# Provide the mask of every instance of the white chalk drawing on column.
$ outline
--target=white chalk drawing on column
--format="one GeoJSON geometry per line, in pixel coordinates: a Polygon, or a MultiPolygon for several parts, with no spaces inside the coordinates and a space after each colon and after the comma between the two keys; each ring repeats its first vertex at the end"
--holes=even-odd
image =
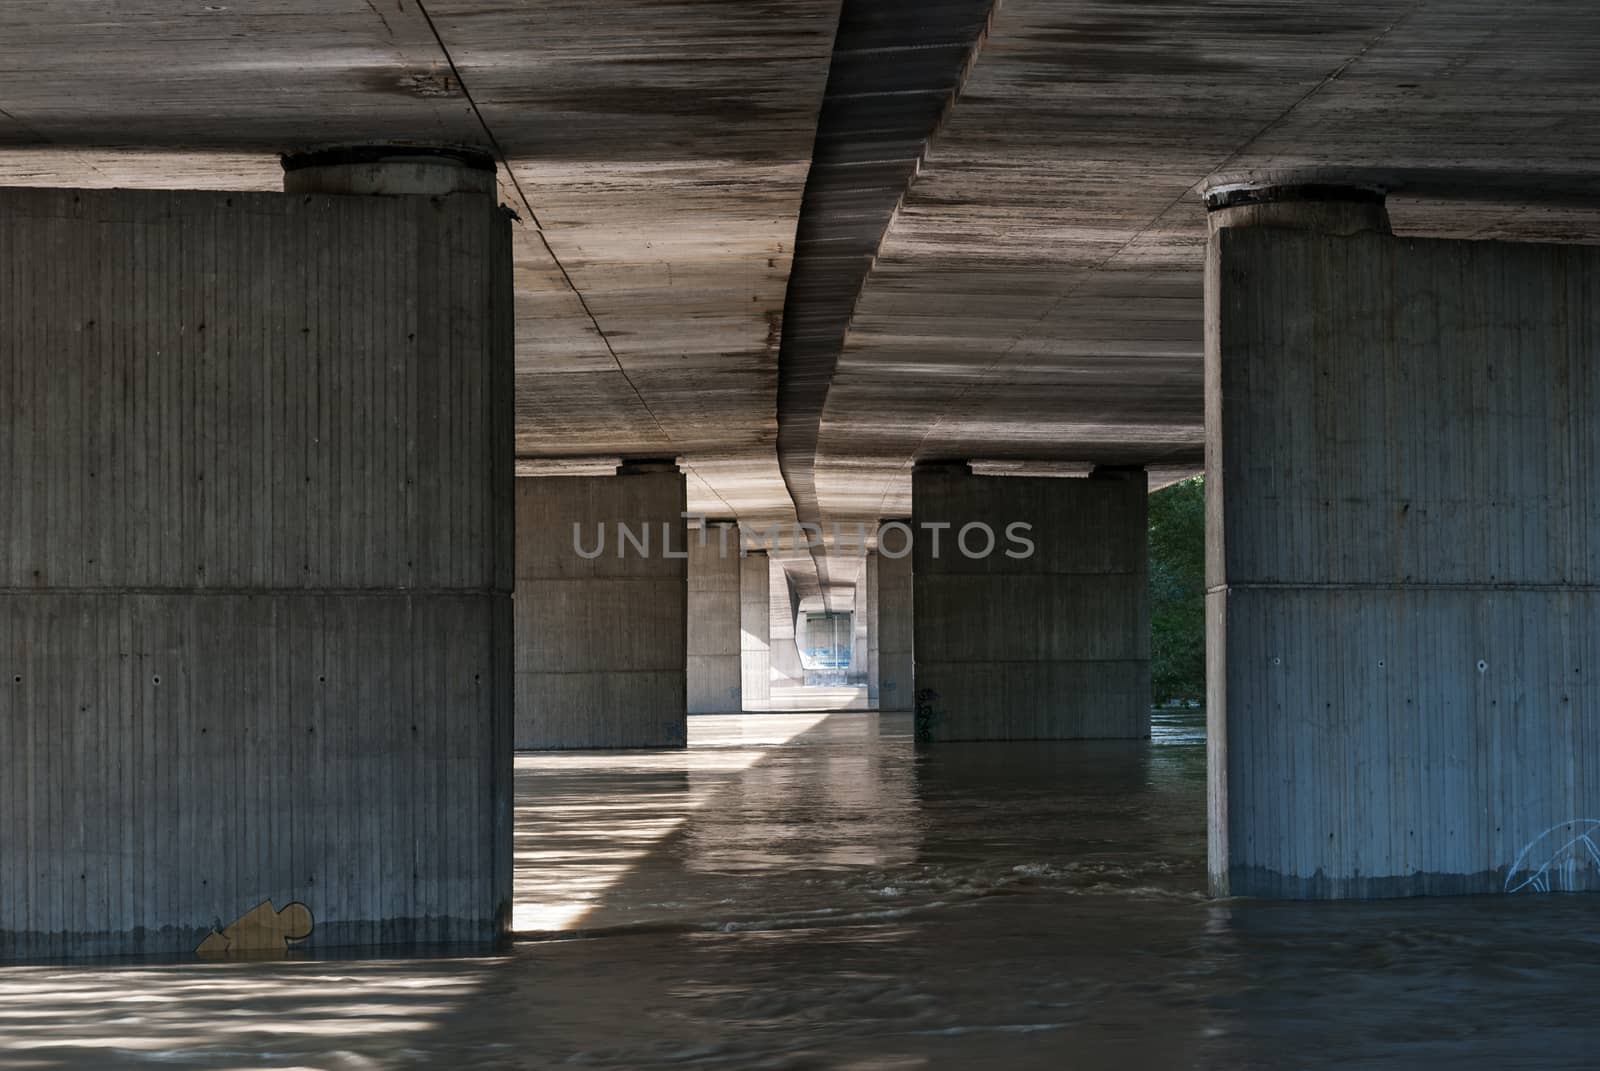
{"type": "Polygon", "coordinates": [[[1524,848],[1507,874],[1504,890],[1509,893],[1529,889],[1539,892],[1574,891],[1596,887],[1596,881],[1579,881],[1580,870],[1600,868],[1600,819],[1572,819],[1550,828],[1536,837],[1524,848]]]}

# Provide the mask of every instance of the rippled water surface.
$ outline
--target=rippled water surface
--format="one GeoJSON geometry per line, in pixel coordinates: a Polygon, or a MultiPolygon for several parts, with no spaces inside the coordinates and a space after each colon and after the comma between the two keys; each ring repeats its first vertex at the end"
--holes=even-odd
{"type": "Polygon", "coordinates": [[[691,718],[691,749],[673,753],[580,753],[518,757],[517,943],[504,955],[235,964],[66,965],[0,968],[0,1066],[706,1068],[1600,1068],[1600,897],[1533,896],[1331,904],[1210,901],[1204,895],[1204,743],[1198,714],[1158,715],[1152,742],[911,746],[909,718],[855,712],[691,718]]]}

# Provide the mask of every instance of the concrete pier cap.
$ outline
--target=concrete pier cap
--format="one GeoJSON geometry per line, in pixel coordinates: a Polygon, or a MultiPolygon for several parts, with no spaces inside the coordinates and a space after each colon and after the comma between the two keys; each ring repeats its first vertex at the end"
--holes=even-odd
{"type": "Polygon", "coordinates": [[[677,458],[642,457],[640,458],[623,458],[616,468],[616,475],[622,476],[631,475],[643,475],[659,473],[675,473],[680,471],[677,458]]]}
{"type": "Polygon", "coordinates": [[[1318,176],[1303,179],[1287,178],[1217,182],[1207,187],[1203,197],[1207,211],[1210,234],[1229,227],[1268,227],[1312,231],[1335,235],[1349,235],[1366,232],[1391,233],[1384,189],[1373,184],[1353,182],[1318,176]]]}
{"type": "Polygon", "coordinates": [[[968,476],[973,474],[973,469],[971,463],[964,459],[930,459],[918,459],[914,462],[913,471],[917,473],[968,476]]]}
{"type": "Polygon", "coordinates": [[[1088,479],[1099,480],[1116,480],[1120,481],[1147,480],[1148,478],[1145,466],[1140,464],[1095,464],[1088,474],[1088,479]]]}
{"type": "Polygon", "coordinates": [[[333,146],[283,154],[280,159],[284,172],[284,192],[289,194],[396,195],[440,196],[458,193],[494,194],[496,189],[496,167],[493,155],[482,149],[458,146],[431,146],[396,144],[333,146]]]}

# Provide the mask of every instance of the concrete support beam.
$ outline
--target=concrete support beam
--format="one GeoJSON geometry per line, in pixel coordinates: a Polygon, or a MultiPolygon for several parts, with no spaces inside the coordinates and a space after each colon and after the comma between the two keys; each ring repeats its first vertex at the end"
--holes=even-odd
{"type": "Polygon", "coordinates": [[[614,476],[558,476],[517,479],[517,530],[516,747],[523,749],[682,747],[686,744],[687,588],[687,533],[684,518],[686,488],[684,475],[672,464],[628,463],[614,476]]]}
{"type": "Polygon", "coordinates": [[[877,552],[869,552],[863,568],[863,580],[865,587],[865,605],[868,622],[868,648],[867,671],[868,701],[869,708],[877,708],[881,697],[880,678],[881,649],[880,644],[879,591],[879,561],[877,552]]]}
{"type": "Polygon", "coordinates": [[[1330,235],[1314,211],[1261,226],[1217,226],[1209,244],[1206,275],[1207,335],[1208,652],[1211,888],[1218,894],[1330,898],[1600,888],[1592,841],[1600,796],[1600,249],[1390,237],[1381,226],[1330,235]]]}
{"type": "Polygon", "coordinates": [[[743,710],[760,711],[769,709],[771,690],[771,652],[770,563],[767,551],[752,551],[740,560],[740,590],[741,696],[743,710]]]}
{"type": "Polygon", "coordinates": [[[886,712],[910,712],[915,705],[913,642],[912,558],[903,532],[896,531],[888,535],[890,546],[886,554],[880,541],[877,567],[880,675],[880,709],[886,712]]]}
{"type": "Polygon", "coordinates": [[[931,740],[1134,738],[1148,736],[1150,699],[1147,570],[1147,482],[1143,470],[1099,471],[1089,478],[978,477],[963,469],[920,467],[913,472],[915,667],[919,739],[931,740]]]}
{"type": "Polygon", "coordinates": [[[508,223],[490,196],[387,197],[9,188],[0,192],[0,502],[0,957],[153,954],[226,953],[247,936],[230,925],[250,913],[273,948],[490,941],[509,926],[511,883],[512,288],[508,223]]]}
{"type": "Polygon", "coordinates": [[[688,713],[735,713],[741,710],[742,645],[741,566],[739,529],[734,522],[709,522],[700,530],[689,533],[687,652],[688,713]]]}

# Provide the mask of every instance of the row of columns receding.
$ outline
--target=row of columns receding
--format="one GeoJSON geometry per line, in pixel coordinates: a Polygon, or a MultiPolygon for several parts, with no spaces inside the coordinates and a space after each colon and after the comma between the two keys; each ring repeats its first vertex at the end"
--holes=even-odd
{"type": "MultiPolygon", "coordinates": [[[[836,668],[839,681],[864,687],[869,705],[887,711],[918,711],[918,737],[926,741],[1145,737],[1149,730],[1149,625],[1146,589],[1146,481],[1142,468],[1100,468],[1085,480],[976,476],[964,465],[919,465],[914,472],[914,517],[883,529],[887,552],[865,551],[851,597],[849,659],[836,668]]],[[[686,714],[768,709],[774,679],[791,688],[819,676],[799,668],[805,615],[782,566],[769,557],[769,549],[806,557],[809,535],[781,526],[760,533],[718,520],[690,523],[684,474],[669,462],[626,466],[618,476],[537,476],[518,479],[517,747],[527,750],[683,746],[686,714]]]]}
{"type": "MultiPolygon", "coordinates": [[[[693,579],[688,558],[577,554],[572,524],[683,520],[682,474],[637,462],[619,476],[515,479],[511,233],[480,162],[301,161],[287,194],[13,189],[0,192],[0,291],[32,315],[4,317],[0,349],[5,415],[0,704],[0,957],[187,950],[261,901],[307,904],[317,945],[492,941],[510,925],[513,744],[681,745],[692,680],[708,704],[798,675],[774,630],[759,674],[760,629],[699,635],[692,595],[728,624],[761,617],[760,569],[693,579]]],[[[1209,840],[1215,893],[1328,898],[1595,887],[1590,835],[1600,803],[1600,265],[1596,248],[1395,237],[1368,190],[1219,193],[1205,267],[1209,840]]],[[[1104,469],[1093,479],[1007,479],[931,464],[914,472],[911,527],[1027,524],[1029,554],[937,553],[920,538],[909,557],[866,559],[867,667],[883,709],[913,708],[920,737],[933,744],[1054,736],[1137,737],[1149,730],[1144,480],[1137,470],[1104,469]]]]}

